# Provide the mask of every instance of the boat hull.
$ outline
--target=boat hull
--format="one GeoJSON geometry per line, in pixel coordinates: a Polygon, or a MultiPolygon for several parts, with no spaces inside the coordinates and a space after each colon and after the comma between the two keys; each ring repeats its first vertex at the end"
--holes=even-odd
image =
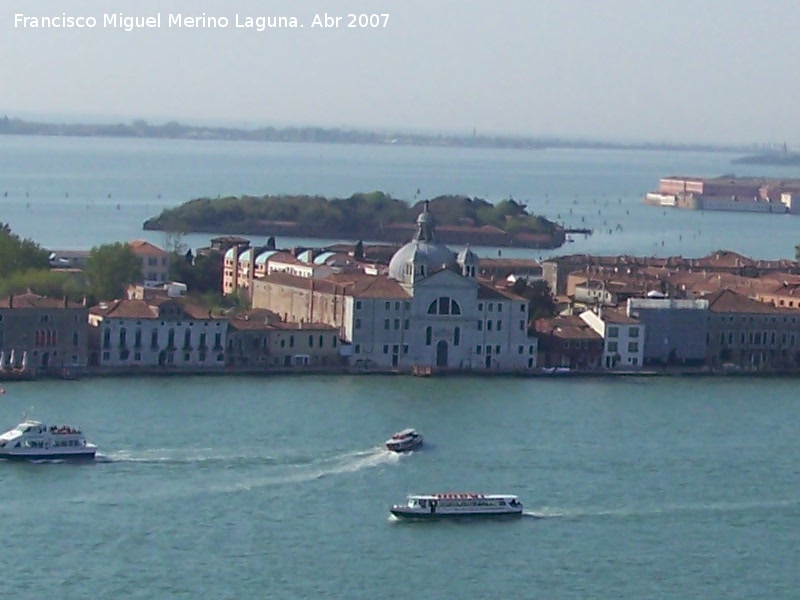
{"type": "Polygon", "coordinates": [[[0,453],[0,459],[12,461],[25,461],[48,460],[70,460],[75,461],[94,460],[96,452],[91,450],[91,452],[75,453],[52,453],[30,454],[0,453]]]}
{"type": "Polygon", "coordinates": [[[423,440],[421,436],[412,440],[397,442],[391,440],[387,441],[385,445],[388,450],[399,453],[412,451],[422,446],[423,440]]]}

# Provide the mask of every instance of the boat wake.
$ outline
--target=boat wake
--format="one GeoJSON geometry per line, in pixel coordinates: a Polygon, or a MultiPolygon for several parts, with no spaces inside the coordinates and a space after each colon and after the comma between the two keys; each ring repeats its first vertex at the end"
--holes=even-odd
{"type": "Polygon", "coordinates": [[[543,507],[537,510],[523,510],[523,516],[539,519],[577,519],[597,517],[625,518],[636,517],[653,517],[683,513],[707,513],[746,512],[793,507],[800,505],[800,499],[792,500],[757,500],[741,502],[724,502],[702,503],[672,504],[659,507],[641,508],[592,509],[543,507]]]}
{"type": "Polygon", "coordinates": [[[275,485],[299,483],[327,478],[333,476],[359,472],[366,469],[374,468],[385,465],[398,464],[403,455],[380,448],[374,448],[369,450],[350,452],[320,459],[311,464],[305,465],[298,465],[290,469],[284,469],[280,472],[263,477],[250,479],[231,488],[224,486],[212,491],[227,491],[246,490],[275,485]]]}

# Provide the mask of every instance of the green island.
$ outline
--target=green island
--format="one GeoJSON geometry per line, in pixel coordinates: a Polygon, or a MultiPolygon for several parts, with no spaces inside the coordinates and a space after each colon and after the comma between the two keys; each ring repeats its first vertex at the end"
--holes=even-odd
{"type": "Polygon", "coordinates": [[[332,198],[306,195],[252,196],[194,199],[144,222],[143,229],[185,233],[201,232],[206,233],[363,240],[399,243],[407,241],[415,232],[415,222],[424,202],[429,202],[429,209],[436,220],[438,236],[443,243],[540,248],[557,248],[565,242],[565,231],[563,227],[543,217],[528,213],[524,204],[509,198],[493,204],[482,199],[458,195],[441,196],[412,204],[379,191],[368,193],[357,193],[347,198],[332,198]]]}

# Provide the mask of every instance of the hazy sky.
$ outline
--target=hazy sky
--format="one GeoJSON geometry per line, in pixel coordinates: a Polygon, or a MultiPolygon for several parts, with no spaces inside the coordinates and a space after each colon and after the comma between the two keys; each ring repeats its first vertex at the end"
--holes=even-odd
{"type": "Polygon", "coordinates": [[[129,120],[140,116],[157,122],[173,118],[195,123],[228,122],[240,125],[312,124],[393,130],[506,133],[601,139],[700,142],[800,142],[800,76],[800,3],[796,0],[493,0],[268,0],[0,0],[0,112],[13,116],[91,116],[129,120]],[[94,29],[36,29],[15,27],[15,15],[94,17],[99,21],[94,29]],[[116,12],[131,16],[162,15],[161,28],[131,31],[103,28],[103,14],[116,12]],[[168,14],[202,15],[229,18],[225,29],[169,29],[168,14]],[[254,30],[234,27],[238,17],[295,16],[304,28],[254,30]],[[389,13],[388,26],[374,29],[347,28],[347,13],[389,13]],[[311,28],[315,13],[343,16],[339,29],[311,28]]]}

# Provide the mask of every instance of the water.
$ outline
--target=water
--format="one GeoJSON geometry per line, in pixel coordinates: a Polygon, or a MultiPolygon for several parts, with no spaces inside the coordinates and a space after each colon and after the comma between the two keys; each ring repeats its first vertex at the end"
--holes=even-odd
{"type": "Polygon", "coordinates": [[[0,512],[7,535],[0,592],[4,597],[62,597],[355,598],[404,598],[414,592],[428,597],[669,598],[791,598],[796,596],[800,513],[798,427],[795,381],[776,380],[624,378],[615,381],[445,378],[315,377],[232,378],[212,377],[122,379],[7,384],[3,420],[11,421],[33,405],[34,416],[80,424],[101,449],[97,465],[0,463],[0,512]],[[519,493],[528,515],[517,521],[449,523],[392,522],[387,507],[409,493],[445,490],[519,493]],[[379,442],[401,427],[416,426],[430,443],[422,450],[402,457],[382,450],[379,442]]]}
{"type": "MultiPolygon", "coordinates": [[[[800,168],[731,165],[732,154],[666,151],[510,150],[340,145],[0,136],[0,220],[10,223],[15,231],[54,249],[85,249],[97,244],[141,237],[163,246],[164,233],[141,231],[144,220],[192,198],[223,195],[296,193],[346,197],[358,191],[384,190],[399,198],[413,201],[418,189],[421,197],[461,193],[496,201],[508,197],[527,202],[531,211],[574,227],[591,227],[596,234],[589,238],[580,237],[554,253],[591,253],[701,256],[722,248],[765,259],[792,257],[798,238],[798,217],[668,210],[642,205],[642,195],[656,187],[660,177],[672,174],[712,176],[728,173],[774,177],[800,177],[800,168]]],[[[555,252],[507,249],[503,256],[547,257],[555,252]]],[[[190,246],[208,245],[209,233],[185,237],[190,246]]],[[[277,241],[285,245],[304,240],[284,238],[277,241]]],[[[483,249],[483,255],[496,255],[496,249],[483,249]]]]}
{"type": "MultiPolygon", "coordinates": [[[[315,377],[179,377],[6,383],[1,421],[11,427],[26,411],[47,422],[81,425],[102,451],[95,465],[0,463],[0,510],[7,541],[0,557],[0,596],[19,598],[404,598],[420,594],[430,597],[775,599],[796,597],[800,541],[800,457],[795,380],[783,379],[624,378],[611,380],[582,379],[315,377]],[[517,492],[526,506],[526,517],[512,522],[400,523],[389,520],[388,506],[411,492],[456,491],[517,492]],[[402,457],[382,450],[381,441],[407,425],[420,429],[429,444],[421,451],[402,457]]],[[[379,188],[402,198],[452,193],[527,200],[531,209],[572,225],[611,229],[557,251],[699,255],[724,247],[765,259],[792,256],[798,217],[665,211],[640,204],[641,196],[665,174],[715,175],[731,171],[729,155],[673,152],[519,151],[93,139],[19,138],[0,135],[0,221],[51,248],[80,248],[139,236],[161,244],[161,233],[140,231],[142,220],[193,197],[248,193],[316,193],[340,196],[379,188]]],[[[535,256],[548,253],[508,249],[503,254],[535,256]]],[[[209,235],[187,236],[193,246],[206,244],[209,235]]],[[[751,174],[799,176],[760,168],[751,174]]]]}

